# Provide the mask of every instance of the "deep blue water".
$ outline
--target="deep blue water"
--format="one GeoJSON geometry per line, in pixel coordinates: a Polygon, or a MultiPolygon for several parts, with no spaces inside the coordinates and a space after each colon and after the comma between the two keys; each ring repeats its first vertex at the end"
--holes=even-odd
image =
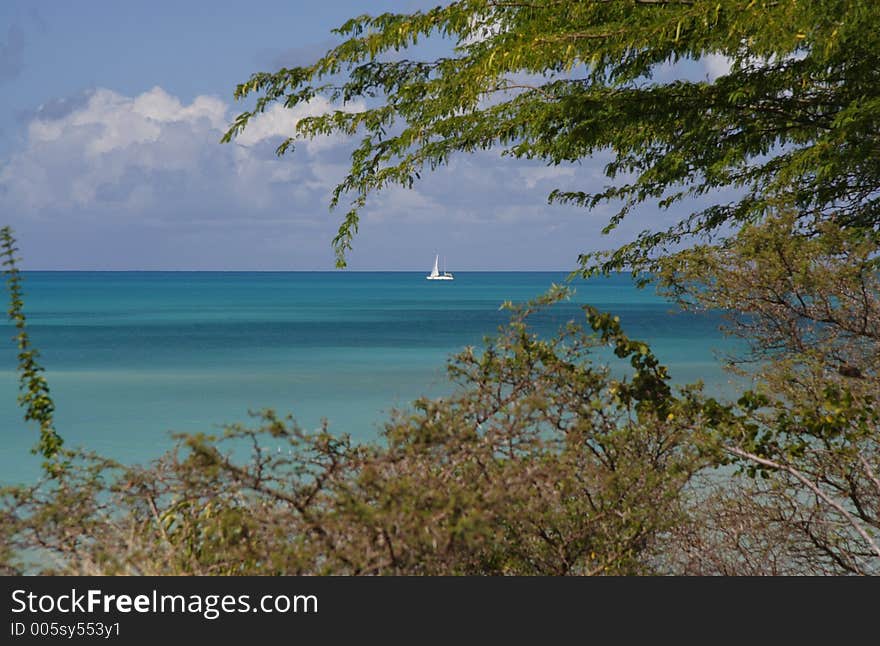
{"type": "MultiPolygon", "coordinates": [[[[32,339],[40,351],[57,409],[57,427],[69,445],[85,446],[129,461],[153,457],[168,444],[167,431],[214,431],[221,423],[245,420],[249,409],[271,407],[294,414],[305,427],[313,427],[325,416],[333,428],[361,439],[374,438],[387,411],[420,395],[442,395],[449,390],[444,371],[445,358],[468,344],[477,344],[508,318],[498,307],[504,300],[526,301],[566,278],[564,272],[457,273],[455,282],[427,282],[423,273],[296,272],[26,272],[24,279],[26,312],[32,339]]],[[[710,388],[723,388],[727,381],[712,351],[730,345],[718,332],[718,317],[681,314],[650,290],[636,290],[627,274],[575,283],[576,296],[541,319],[540,329],[548,334],[563,321],[581,315],[578,306],[586,302],[617,313],[630,336],[651,342],[678,383],[703,379],[710,388]]],[[[17,387],[12,327],[7,323],[0,327],[0,481],[15,482],[36,474],[38,460],[27,453],[35,439],[34,430],[25,427],[16,403],[17,387]]]]}

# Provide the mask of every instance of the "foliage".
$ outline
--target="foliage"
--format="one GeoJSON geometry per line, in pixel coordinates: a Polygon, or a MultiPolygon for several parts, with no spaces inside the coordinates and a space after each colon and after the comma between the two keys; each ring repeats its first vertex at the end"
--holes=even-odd
{"type": "MultiPolygon", "coordinates": [[[[536,338],[527,321],[562,292],[513,310],[512,320],[480,353],[469,347],[448,365],[458,391],[446,400],[420,400],[388,421],[381,443],[357,445],[322,428],[310,432],[268,411],[257,428],[231,426],[223,436],[180,436],[174,450],[146,468],[125,466],[83,453],[55,481],[5,490],[0,518],[0,556],[7,560],[37,546],[57,559],[56,571],[92,573],[553,574],[880,574],[880,307],[878,194],[880,173],[880,14],[868,0],[583,0],[462,0],[425,12],[356,17],[337,30],[344,41],[308,66],[257,74],[236,89],[237,98],[256,96],[255,108],[240,114],[224,138],[228,142],[275,101],[291,108],[321,95],[342,103],[362,98],[368,107],[360,112],[337,111],[299,121],[300,137],[339,133],[362,138],[331,204],[352,200],[333,245],[343,266],[368,195],[391,184],[409,185],[456,153],[492,149],[553,164],[576,162],[601,150],[612,153],[605,172],[613,184],[595,193],[560,188],[549,199],[591,207],[607,201],[619,205],[608,231],[640,203],[678,210],[694,198],[710,201],[666,231],[647,230],[634,241],[606,254],[581,256],[583,271],[649,271],[684,308],[724,310],[729,316],[728,331],[748,341],[749,352],[730,361],[753,385],[733,402],[707,397],[697,385],[672,390],[666,370],[648,346],[625,336],[616,317],[586,308],[589,335],[572,323],[553,339],[536,338]],[[700,61],[707,56],[726,57],[731,69],[713,81],[663,80],[664,65],[700,61]],[[435,35],[449,40],[449,54],[424,61],[405,57],[421,41],[435,35]],[[592,360],[607,348],[630,365],[628,379],[592,360]]],[[[47,389],[25,335],[20,358],[27,414],[41,423],[49,459],[60,451],[47,389]]],[[[14,321],[25,332],[13,241],[5,231],[14,321]]]]}
{"type": "MultiPolygon", "coordinates": [[[[310,137],[332,133],[361,137],[348,174],[332,195],[334,207],[348,194],[352,203],[334,241],[339,266],[343,266],[368,195],[391,184],[412,186],[423,171],[446,163],[454,153],[494,148],[515,157],[539,159],[554,164],[579,161],[601,150],[613,154],[604,171],[613,183],[595,192],[559,188],[549,198],[591,208],[607,200],[620,206],[607,228],[612,229],[636,204],[651,203],[662,209],[684,208],[686,198],[709,198],[713,204],[681,217],[669,230],[646,230],[639,238],[607,255],[583,255],[585,269],[651,269],[656,257],[670,254],[694,236],[722,236],[732,227],[759,220],[781,200],[793,205],[805,227],[833,218],[839,223],[871,228],[880,221],[877,192],[880,187],[880,13],[872,0],[612,0],[507,2],[502,0],[459,0],[429,11],[356,17],[335,31],[344,40],[310,65],[256,74],[236,88],[236,98],[257,97],[254,109],[240,113],[223,139],[227,142],[248,126],[252,118],[276,102],[291,108],[321,95],[343,103],[362,98],[369,107],[361,112],[336,111],[298,121],[297,136],[310,137]],[[730,71],[713,81],[665,80],[667,64],[701,60],[710,56],[729,61],[730,71]],[[447,39],[449,54],[426,60],[419,59],[418,43],[430,37],[447,39]],[[728,203],[715,202],[718,196],[731,195],[728,203]]],[[[280,155],[293,148],[293,137],[277,147],[280,155]]]]}
{"type": "MultiPolygon", "coordinates": [[[[772,536],[786,544],[779,571],[877,573],[880,561],[880,433],[877,408],[880,313],[877,272],[880,184],[880,12],[868,0],[720,0],[654,1],[460,0],[428,11],[353,18],[336,31],[344,40],[311,65],[255,75],[236,89],[237,98],[256,96],[255,109],[241,113],[224,137],[228,141],[247,127],[253,117],[277,101],[289,108],[323,94],[337,101],[364,100],[369,108],[356,114],[341,110],[299,121],[298,136],[309,137],[332,133],[361,137],[348,174],[332,196],[334,207],[348,194],[352,204],[334,243],[342,266],[368,195],[391,184],[412,186],[422,171],[446,163],[453,154],[498,148],[504,154],[556,164],[576,162],[603,151],[611,154],[605,172],[612,184],[595,192],[559,187],[549,199],[592,208],[607,201],[618,205],[607,232],[640,203],[678,211],[678,223],[663,231],[650,228],[620,248],[579,258],[584,272],[630,269],[646,280],[654,278],[685,307],[730,311],[731,331],[749,342],[749,355],[731,359],[756,385],[733,403],[697,397],[702,413],[692,435],[720,464],[734,462],[753,482],[732,476],[708,505],[716,511],[700,544],[714,546],[713,563],[744,563],[741,544],[706,537],[734,536],[727,520],[749,517],[750,544],[768,546],[772,536]],[[682,71],[711,56],[730,65],[717,79],[688,80],[668,67],[682,71]],[[449,55],[419,61],[417,42],[430,36],[447,39],[449,55]],[[680,208],[702,202],[708,206],[688,213],[680,208]]],[[[283,155],[295,141],[289,138],[277,150],[283,155]]]]}
{"type": "Polygon", "coordinates": [[[750,476],[760,475],[766,482],[747,486],[749,502],[735,501],[740,518],[749,510],[764,531],[774,522],[773,530],[748,544],[767,543],[769,535],[785,542],[789,559],[778,564],[800,571],[880,574],[880,309],[880,276],[877,271],[880,236],[873,232],[825,221],[817,232],[803,233],[792,213],[781,213],[762,224],[745,227],[732,243],[723,248],[704,246],[683,252],[663,279],[680,301],[693,308],[707,307],[727,310],[732,333],[742,336],[751,346],[749,375],[756,381],[756,389],[743,394],[736,406],[718,415],[714,429],[724,451],[750,476]]]}
{"type": "Polygon", "coordinates": [[[292,574],[622,574],[651,572],[648,564],[659,536],[680,522],[678,499],[689,478],[706,460],[687,438],[700,408],[670,392],[665,371],[644,344],[626,338],[615,319],[587,310],[587,320],[597,331],[589,336],[572,323],[550,341],[536,337],[527,324],[538,303],[515,309],[511,323],[480,353],[469,347],[450,362],[449,372],[460,388],[447,400],[421,400],[386,423],[383,444],[356,445],[323,429],[309,432],[269,411],[261,414],[259,427],[230,426],[220,439],[205,435],[181,436],[176,449],[146,469],[123,467],[86,455],[59,486],[19,489],[7,495],[5,516],[8,541],[25,546],[39,545],[53,554],[60,572],[99,573],[292,574]],[[631,378],[614,378],[608,368],[592,364],[592,352],[609,344],[631,364],[631,378]]]}
{"type": "Polygon", "coordinates": [[[39,423],[39,440],[33,449],[33,453],[39,453],[45,458],[44,469],[54,477],[60,474],[64,467],[63,440],[54,428],[54,404],[50,394],[48,384],[43,374],[44,370],[38,361],[39,353],[32,345],[26,327],[26,317],[23,310],[23,295],[21,274],[18,268],[16,254],[18,250],[10,227],[5,226],[0,229],[0,255],[9,293],[10,301],[8,315],[17,330],[15,338],[18,349],[19,394],[18,401],[25,411],[24,420],[39,423]]]}

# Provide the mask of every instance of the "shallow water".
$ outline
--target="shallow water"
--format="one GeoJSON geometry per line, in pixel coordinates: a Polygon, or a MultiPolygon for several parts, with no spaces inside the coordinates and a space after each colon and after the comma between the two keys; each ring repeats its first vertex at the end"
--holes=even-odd
{"type": "MultiPolygon", "coordinates": [[[[316,426],[325,416],[333,428],[363,440],[375,436],[387,411],[420,395],[441,395],[449,390],[444,371],[445,358],[467,344],[477,344],[508,318],[498,307],[504,300],[526,301],[566,278],[565,274],[543,272],[457,273],[455,282],[426,282],[422,272],[294,272],[27,272],[24,277],[25,307],[32,339],[40,351],[57,409],[57,427],[69,445],[87,447],[130,461],[152,458],[168,445],[167,431],[209,431],[226,422],[246,420],[248,411],[269,407],[294,414],[305,427],[316,426]]],[[[682,314],[650,290],[635,289],[627,275],[577,282],[573,300],[555,306],[538,327],[549,335],[561,322],[581,315],[577,306],[586,302],[618,314],[629,336],[650,342],[678,384],[703,379],[711,389],[723,389],[728,381],[712,351],[731,345],[718,331],[718,316],[682,314]]],[[[15,349],[11,340],[0,345],[0,481],[8,483],[31,478],[37,471],[39,461],[28,452],[35,439],[34,430],[24,427],[16,401],[15,349]]],[[[14,329],[6,323],[0,330],[5,341],[14,329]]]]}

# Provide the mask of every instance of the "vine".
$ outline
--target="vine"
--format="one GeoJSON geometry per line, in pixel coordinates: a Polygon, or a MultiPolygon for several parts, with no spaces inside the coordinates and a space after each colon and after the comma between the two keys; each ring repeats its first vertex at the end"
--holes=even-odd
{"type": "Polygon", "coordinates": [[[32,344],[27,330],[23,299],[22,278],[18,265],[16,240],[10,227],[6,226],[0,228],[0,257],[2,261],[2,272],[5,276],[9,294],[8,317],[18,331],[14,337],[18,350],[19,391],[18,402],[25,412],[24,419],[39,424],[39,441],[32,449],[33,453],[42,455],[45,459],[43,466],[47,474],[54,478],[60,476],[66,466],[62,437],[57,432],[54,425],[55,407],[44,371],[38,360],[39,352],[32,344]]]}

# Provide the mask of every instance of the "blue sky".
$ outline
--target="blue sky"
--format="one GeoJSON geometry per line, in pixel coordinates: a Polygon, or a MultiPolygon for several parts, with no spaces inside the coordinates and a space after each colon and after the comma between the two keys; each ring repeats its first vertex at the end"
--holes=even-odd
{"type": "MultiPolygon", "coordinates": [[[[234,145],[219,145],[220,135],[238,110],[231,91],[252,73],[312,59],[333,42],[330,30],[355,14],[412,9],[436,4],[412,0],[304,2],[267,0],[194,2],[4,0],[0,7],[0,211],[17,232],[26,269],[144,269],[317,270],[333,268],[332,239],[341,214],[328,212],[329,191],[344,172],[349,143],[337,137],[308,143],[281,160],[271,154],[277,137],[289,131],[296,117],[330,107],[319,102],[295,113],[275,109],[234,145]]],[[[449,167],[428,175],[413,190],[393,189],[372,198],[349,262],[351,270],[405,270],[430,268],[435,250],[445,255],[450,270],[573,269],[579,252],[608,247],[644,227],[648,217],[656,227],[673,216],[646,209],[611,239],[598,234],[611,209],[591,212],[546,204],[546,195],[556,186],[589,190],[604,185],[602,158],[574,166],[549,168],[485,153],[455,157],[449,167]]]]}

